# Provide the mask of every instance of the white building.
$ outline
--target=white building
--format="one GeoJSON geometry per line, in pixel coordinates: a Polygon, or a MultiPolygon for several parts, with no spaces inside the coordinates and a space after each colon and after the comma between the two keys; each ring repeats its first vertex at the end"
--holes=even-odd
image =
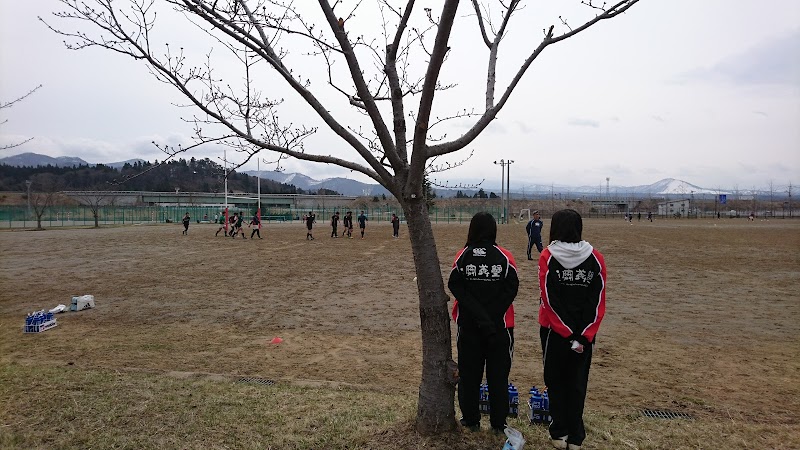
{"type": "Polygon", "coordinates": [[[691,212],[691,200],[688,198],[684,199],[669,200],[664,202],[658,203],[658,215],[663,216],[674,216],[685,217],[691,212]]]}

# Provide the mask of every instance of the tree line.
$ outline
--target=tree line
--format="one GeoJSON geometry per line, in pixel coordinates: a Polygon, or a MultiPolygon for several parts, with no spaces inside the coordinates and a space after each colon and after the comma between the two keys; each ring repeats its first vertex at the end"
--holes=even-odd
{"type": "MultiPolygon", "coordinates": [[[[225,168],[208,158],[202,159],[192,158],[188,160],[182,158],[161,163],[145,161],[126,164],[119,169],[101,164],[64,167],[50,165],[33,167],[29,166],[19,167],[7,165],[0,165],[0,191],[25,192],[28,188],[28,181],[37,190],[151,191],[160,192],[171,192],[177,189],[186,192],[224,192],[225,178],[225,168]]],[[[338,192],[327,189],[308,191],[289,184],[282,183],[272,180],[262,179],[260,185],[261,193],[300,194],[315,194],[338,195],[338,192]]],[[[227,174],[228,192],[255,192],[258,188],[257,177],[232,171],[227,174]]]]}

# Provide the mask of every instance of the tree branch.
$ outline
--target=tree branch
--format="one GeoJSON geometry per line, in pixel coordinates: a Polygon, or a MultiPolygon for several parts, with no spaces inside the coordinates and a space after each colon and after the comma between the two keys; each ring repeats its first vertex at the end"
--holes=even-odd
{"type": "Polygon", "coordinates": [[[489,107],[483,115],[468,131],[458,138],[452,141],[430,146],[427,150],[427,156],[432,157],[447,154],[461,149],[470,144],[494,119],[510,97],[512,92],[532,63],[547,46],[556,43],[573,36],[587,29],[602,20],[609,19],[624,12],[640,0],[622,0],[610,8],[577,28],[557,37],[553,36],[554,25],[545,31],[545,36],[535,50],[530,54],[506,88],[504,93],[496,105],[489,107]]]}
{"type": "Polygon", "coordinates": [[[445,58],[449,50],[448,43],[458,6],[458,0],[445,0],[431,57],[426,74],[419,105],[418,117],[413,135],[411,167],[408,179],[405,186],[404,195],[411,197],[421,198],[425,162],[428,157],[426,145],[426,139],[434,95],[440,71],[445,58]]]}
{"type": "MultiPolygon", "coordinates": [[[[352,47],[350,44],[344,29],[339,27],[338,20],[334,13],[332,8],[327,0],[319,0],[320,5],[331,29],[343,50],[346,60],[360,100],[364,105],[384,149],[385,154],[394,168],[399,168],[403,166],[397,153],[395,145],[377,106],[364,80],[361,69],[352,47]]],[[[385,183],[392,184],[392,177],[381,168],[380,172],[376,168],[376,172],[386,174],[385,183]]],[[[376,159],[375,164],[380,167],[376,159]]]]}

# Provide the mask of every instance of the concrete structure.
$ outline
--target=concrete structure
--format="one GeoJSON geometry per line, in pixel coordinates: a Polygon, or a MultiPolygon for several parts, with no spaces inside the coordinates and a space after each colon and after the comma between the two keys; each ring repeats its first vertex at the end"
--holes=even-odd
{"type": "Polygon", "coordinates": [[[663,216],[669,216],[684,217],[692,211],[691,199],[685,198],[686,199],[669,200],[664,202],[658,203],[658,215],[663,216]]]}
{"type": "Polygon", "coordinates": [[[625,213],[634,210],[641,201],[629,201],[617,199],[603,199],[601,200],[591,200],[590,203],[593,210],[602,213],[604,212],[609,213],[625,213]]]}
{"type": "MultiPolygon", "coordinates": [[[[91,202],[106,205],[131,206],[176,206],[223,207],[225,203],[225,193],[187,192],[156,192],[134,191],[63,191],[64,195],[86,203],[87,199],[91,202]]],[[[334,207],[343,207],[348,205],[357,198],[352,196],[330,195],[282,194],[262,194],[260,200],[262,208],[278,207],[295,210],[314,209],[322,209],[334,207]]],[[[254,208],[258,203],[258,193],[228,193],[227,200],[229,207],[236,208],[254,208]]]]}

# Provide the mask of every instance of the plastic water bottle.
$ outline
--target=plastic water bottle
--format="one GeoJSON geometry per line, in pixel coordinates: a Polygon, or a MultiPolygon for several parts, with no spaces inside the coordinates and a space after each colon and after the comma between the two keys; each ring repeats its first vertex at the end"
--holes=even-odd
{"type": "Polygon", "coordinates": [[[482,382],[479,388],[479,411],[480,413],[484,413],[485,392],[485,386],[482,382]]]}
{"type": "Polygon", "coordinates": [[[514,383],[509,383],[508,391],[509,395],[509,416],[513,417],[517,417],[518,413],[519,397],[517,388],[512,384],[514,383]]]}
{"type": "Polygon", "coordinates": [[[488,385],[485,383],[481,383],[481,392],[479,408],[481,413],[485,414],[489,414],[489,398],[488,385]]]}
{"type": "Polygon", "coordinates": [[[543,408],[542,400],[542,396],[534,386],[531,390],[530,406],[531,408],[531,423],[542,423],[543,419],[541,411],[543,408]]]}
{"type": "Polygon", "coordinates": [[[550,423],[551,417],[549,413],[549,397],[546,387],[542,393],[542,408],[544,411],[542,414],[544,423],[550,423]]]}

